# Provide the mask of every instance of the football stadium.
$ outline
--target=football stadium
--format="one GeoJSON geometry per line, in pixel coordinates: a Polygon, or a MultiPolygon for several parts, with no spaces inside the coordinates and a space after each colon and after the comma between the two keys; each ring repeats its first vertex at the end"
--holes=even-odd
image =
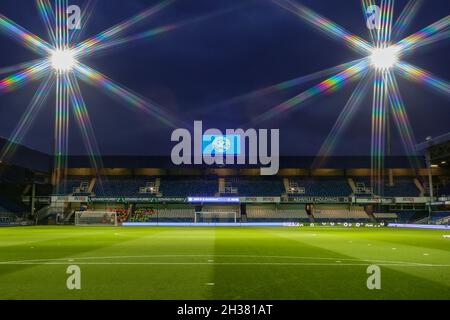
{"type": "MultiPolygon", "coordinates": [[[[197,2],[187,1],[97,1],[38,0],[18,5],[8,0],[0,5],[0,39],[2,46],[0,73],[0,300],[246,300],[450,300],[450,134],[448,46],[450,19],[448,1],[349,1],[339,10],[327,1],[278,0],[197,2]],[[301,53],[294,50],[295,36],[305,37],[301,53]],[[35,17],[24,16],[23,10],[38,10],[35,17]],[[333,58],[317,51],[337,51],[333,58]]],[[[271,314],[263,306],[236,313],[248,315],[271,314]]]]}
{"type": "Polygon", "coordinates": [[[51,157],[23,147],[16,148],[17,163],[2,163],[1,221],[3,226],[15,226],[1,229],[1,283],[0,296],[4,299],[321,299],[449,299],[450,238],[450,169],[445,163],[450,160],[449,142],[428,147],[435,163],[441,164],[427,169],[425,161],[418,173],[408,168],[408,158],[391,158],[392,167],[387,167],[391,184],[386,184],[383,194],[375,194],[370,185],[370,158],[329,158],[334,167],[310,170],[310,158],[282,158],[279,175],[261,178],[258,168],[180,168],[172,165],[160,166],[170,161],[164,159],[125,157],[104,157],[104,167],[99,176],[93,168],[82,166],[90,162],[80,157],[70,158],[64,185],[58,194],[53,193],[51,157]],[[76,265],[83,269],[83,290],[66,290],[66,267],[76,265]],[[382,269],[382,290],[367,290],[367,268],[373,264],[382,269]]]}

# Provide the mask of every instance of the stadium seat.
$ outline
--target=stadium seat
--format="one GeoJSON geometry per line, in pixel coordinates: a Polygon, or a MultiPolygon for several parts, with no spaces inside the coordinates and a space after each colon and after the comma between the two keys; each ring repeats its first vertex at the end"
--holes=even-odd
{"type": "Polygon", "coordinates": [[[165,197],[176,197],[199,196],[214,196],[218,191],[218,182],[217,178],[197,177],[162,177],[161,180],[160,190],[161,194],[165,197]]]}
{"type": "Polygon", "coordinates": [[[282,178],[278,177],[228,177],[225,179],[227,185],[232,187],[236,189],[237,195],[245,197],[246,196],[281,196],[285,192],[283,183],[282,178]]]}
{"type": "Polygon", "coordinates": [[[108,176],[106,177],[102,177],[96,181],[93,191],[96,196],[101,197],[131,197],[138,198],[143,197],[148,198],[157,196],[153,193],[142,193],[141,188],[145,187],[149,181],[155,181],[155,178],[144,176],[108,176]]]}
{"type": "MultiPolygon", "coordinates": [[[[304,196],[321,196],[344,197],[349,196],[352,192],[351,188],[348,183],[344,177],[327,177],[325,178],[319,177],[315,178],[295,179],[289,179],[289,183],[293,183],[304,190],[304,196]]],[[[298,196],[298,193],[289,193],[288,189],[288,195],[298,196]]]]}

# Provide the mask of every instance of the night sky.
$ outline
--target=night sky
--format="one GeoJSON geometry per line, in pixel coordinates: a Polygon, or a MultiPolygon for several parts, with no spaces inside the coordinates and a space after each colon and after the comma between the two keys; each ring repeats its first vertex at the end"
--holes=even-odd
{"type": "MultiPolygon", "coordinates": [[[[245,126],[256,116],[316,84],[318,80],[279,93],[246,100],[238,103],[223,103],[235,97],[261,88],[347,62],[361,57],[342,42],[328,37],[308,25],[298,17],[268,0],[179,0],[130,30],[127,35],[170,24],[193,20],[200,17],[208,17],[154,37],[141,40],[80,60],[84,63],[152,101],[156,102],[178,118],[192,126],[194,120],[203,120],[205,127],[223,129],[245,126]]],[[[172,128],[145,114],[110,97],[101,90],[80,82],[99,145],[102,154],[167,155],[173,145],[170,141],[172,128]]],[[[337,92],[317,97],[299,110],[278,116],[259,124],[260,128],[280,128],[282,155],[312,155],[316,154],[358,82],[352,82],[337,92]]],[[[449,98],[423,85],[410,82],[398,77],[407,111],[418,143],[428,136],[437,136],[450,131],[450,111],[449,98]]],[[[80,39],[92,36],[157,3],[152,0],[98,0],[88,24],[80,39]]],[[[359,0],[296,0],[367,40],[370,39],[359,0]]],[[[371,93],[363,102],[351,125],[339,141],[335,153],[339,155],[370,155],[371,93]]],[[[34,82],[9,94],[0,94],[0,136],[9,137],[40,83],[34,82]]],[[[429,71],[443,79],[450,80],[449,55],[450,43],[447,39],[429,47],[420,49],[405,60],[429,71]]],[[[33,0],[0,0],[0,12],[30,31],[49,40],[33,0]]],[[[23,141],[25,145],[49,153],[52,149],[55,103],[52,94],[23,141]]],[[[405,35],[409,35],[450,14],[450,0],[426,0],[405,35]]],[[[36,59],[37,55],[0,32],[0,68],[36,59]]],[[[86,153],[80,132],[72,116],[70,132],[70,154],[82,154],[86,153]]],[[[393,154],[403,154],[399,135],[393,130],[393,154]]],[[[408,1],[397,0],[395,19],[408,1]]],[[[84,1],[71,0],[70,4],[83,5],[84,1]]]]}

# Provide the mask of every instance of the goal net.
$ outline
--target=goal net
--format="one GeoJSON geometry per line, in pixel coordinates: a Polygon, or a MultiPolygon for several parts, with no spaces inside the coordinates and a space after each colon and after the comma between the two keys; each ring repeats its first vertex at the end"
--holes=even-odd
{"type": "Polygon", "coordinates": [[[232,223],[236,223],[240,221],[240,215],[235,211],[224,212],[214,211],[204,212],[206,211],[202,211],[200,212],[196,212],[195,217],[196,217],[196,221],[194,222],[213,223],[223,222],[232,223]]]}
{"type": "Polygon", "coordinates": [[[117,212],[95,211],[81,211],[79,212],[75,212],[75,225],[82,226],[118,226],[117,212]]]}

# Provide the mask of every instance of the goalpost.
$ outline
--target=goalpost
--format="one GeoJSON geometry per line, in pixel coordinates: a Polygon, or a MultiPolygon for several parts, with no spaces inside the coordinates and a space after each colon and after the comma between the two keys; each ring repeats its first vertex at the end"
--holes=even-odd
{"type": "Polygon", "coordinates": [[[237,223],[238,221],[238,212],[234,211],[222,211],[224,212],[216,211],[198,211],[200,212],[195,212],[195,218],[194,222],[196,223],[201,222],[209,223],[222,222],[232,222],[237,223]]]}
{"type": "Polygon", "coordinates": [[[117,212],[97,211],[76,211],[75,214],[75,225],[80,226],[118,226],[117,212]]]}

